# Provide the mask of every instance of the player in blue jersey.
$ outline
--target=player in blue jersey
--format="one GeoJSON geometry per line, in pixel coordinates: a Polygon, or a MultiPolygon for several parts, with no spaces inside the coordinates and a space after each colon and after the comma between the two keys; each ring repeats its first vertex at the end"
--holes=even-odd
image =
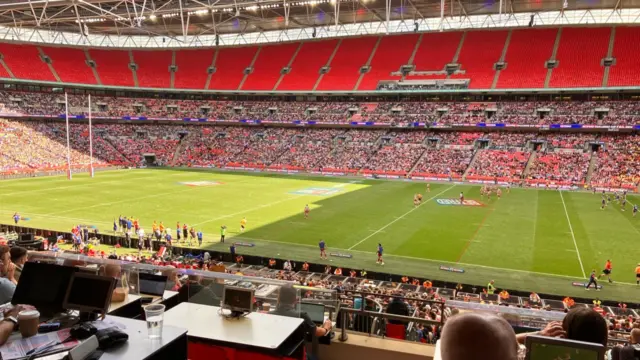
{"type": "Polygon", "coordinates": [[[622,198],[621,201],[621,211],[626,211],[626,205],[627,201],[626,198],[622,198]]]}
{"type": "Polygon", "coordinates": [[[378,244],[377,253],[377,264],[384,265],[383,256],[383,248],[381,244],[381,243],[378,244]]]}
{"type": "Polygon", "coordinates": [[[602,196],[601,203],[601,210],[604,210],[606,206],[606,199],[603,197],[602,196]]]}
{"type": "Polygon", "coordinates": [[[319,244],[320,254],[321,259],[327,259],[326,251],[325,249],[326,245],[324,240],[320,240],[319,244]]]}
{"type": "Polygon", "coordinates": [[[633,217],[637,217],[636,216],[638,212],[638,206],[637,204],[633,206],[633,217]]]}

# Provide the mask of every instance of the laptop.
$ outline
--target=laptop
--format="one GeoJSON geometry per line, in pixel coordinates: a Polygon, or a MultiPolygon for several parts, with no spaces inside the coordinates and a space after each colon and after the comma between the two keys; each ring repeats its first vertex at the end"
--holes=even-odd
{"type": "Polygon", "coordinates": [[[165,289],[167,281],[167,276],[151,274],[149,273],[139,273],[139,292],[144,295],[163,296],[165,289]]]}
{"type": "Polygon", "coordinates": [[[602,344],[589,343],[585,342],[531,335],[527,337],[526,342],[527,353],[525,360],[567,359],[576,360],[598,360],[603,359],[606,349],[602,344]]]}
{"type": "Polygon", "coordinates": [[[306,313],[309,317],[315,324],[320,325],[324,323],[325,319],[325,308],[324,304],[308,303],[300,303],[300,313],[306,313]]]}

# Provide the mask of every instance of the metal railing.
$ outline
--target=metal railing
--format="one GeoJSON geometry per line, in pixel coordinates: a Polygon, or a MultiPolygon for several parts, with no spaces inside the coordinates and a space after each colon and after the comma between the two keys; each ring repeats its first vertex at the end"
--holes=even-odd
{"type": "MultiPolygon", "coordinates": [[[[394,338],[401,338],[405,340],[412,340],[410,335],[416,333],[415,327],[418,325],[431,326],[443,326],[445,319],[445,303],[441,301],[406,297],[358,291],[348,291],[353,294],[351,298],[354,302],[358,298],[362,299],[359,308],[341,306],[339,313],[338,312],[337,326],[340,331],[339,341],[346,341],[348,337],[346,333],[347,330],[361,333],[365,333],[371,336],[375,336],[388,337],[387,330],[387,324],[400,325],[404,327],[404,335],[400,337],[394,336],[394,338]],[[386,313],[383,305],[381,305],[378,298],[390,298],[412,303],[414,302],[421,303],[421,308],[425,305],[429,304],[432,308],[439,308],[440,312],[440,320],[427,319],[413,316],[406,316],[386,313]]],[[[421,310],[416,307],[410,310],[411,314],[415,315],[421,310]]],[[[342,302],[350,298],[342,298],[342,302]]]]}

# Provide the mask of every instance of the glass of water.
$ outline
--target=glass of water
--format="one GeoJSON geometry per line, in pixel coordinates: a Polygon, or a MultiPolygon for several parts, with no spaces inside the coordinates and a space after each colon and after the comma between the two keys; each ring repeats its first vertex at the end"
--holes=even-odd
{"type": "Polygon", "coordinates": [[[163,317],[165,309],[165,305],[159,304],[147,305],[144,309],[148,331],[148,335],[150,339],[158,339],[162,338],[163,317]]]}

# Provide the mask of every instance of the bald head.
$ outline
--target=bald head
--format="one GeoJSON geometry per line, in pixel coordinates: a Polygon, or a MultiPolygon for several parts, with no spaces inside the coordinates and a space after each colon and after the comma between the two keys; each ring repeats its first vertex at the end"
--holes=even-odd
{"type": "Polygon", "coordinates": [[[511,326],[503,319],[492,314],[466,313],[448,318],[441,337],[441,356],[443,360],[493,360],[497,359],[506,360],[517,360],[518,347],[515,334],[511,326]]]}
{"type": "Polygon", "coordinates": [[[640,344],[640,329],[638,328],[634,328],[633,330],[632,328],[630,339],[631,344],[640,344]]]}

